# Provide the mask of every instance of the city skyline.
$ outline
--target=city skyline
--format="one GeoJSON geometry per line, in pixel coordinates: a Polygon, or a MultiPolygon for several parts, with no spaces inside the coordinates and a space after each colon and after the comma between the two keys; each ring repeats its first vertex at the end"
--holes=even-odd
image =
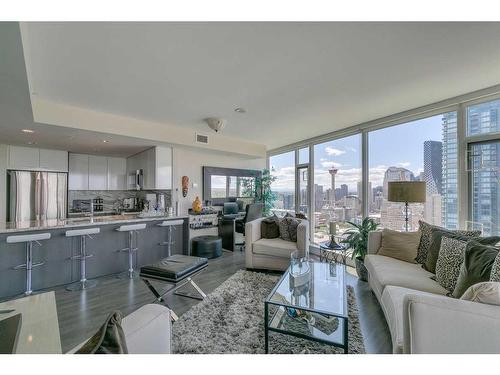
{"type": "MultiPolygon", "coordinates": [[[[443,115],[436,116],[370,132],[369,137],[370,146],[369,155],[369,179],[373,187],[382,186],[385,172],[389,167],[402,167],[408,169],[416,176],[424,171],[424,158],[423,145],[425,141],[442,141],[442,123],[443,115]],[[390,142],[386,141],[390,138],[390,142]]],[[[333,167],[338,169],[336,177],[336,185],[347,184],[350,194],[357,193],[357,185],[361,178],[361,135],[356,135],[320,144],[314,146],[314,184],[330,187],[330,178],[329,169],[333,167]]],[[[273,174],[279,178],[273,185],[273,190],[277,192],[294,192],[295,169],[294,164],[294,151],[271,157],[270,169],[274,169],[273,174]]]]}

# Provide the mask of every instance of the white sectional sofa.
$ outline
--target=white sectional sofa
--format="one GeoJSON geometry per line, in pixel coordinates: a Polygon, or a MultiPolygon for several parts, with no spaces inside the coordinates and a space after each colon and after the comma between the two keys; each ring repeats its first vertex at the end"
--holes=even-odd
{"type": "Polygon", "coordinates": [[[269,239],[261,238],[261,223],[264,217],[256,220],[246,223],[245,230],[245,254],[246,268],[251,269],[263,269],[283,271],[287,269],[290,264],[290,256],[292,252],[298,250],[304,253],[309,247],[309,222],[302,219],[297,228],[297,242],[286,241],[279,238],[269,239]]]}
{"type": "Polygon", "coordinates": [[[381,244],[382,232],[377,231],[369,233],[368,246],[368,254],[365,258],[365,265],[369,274],[368,282],[383,310],[391,334],[394,353],[500,353],[500,306],[490,305],[446,297],[447,291],[429,277],[434,275],[424,270],[420,264],[414,264],[377,254],[381,244]]]}

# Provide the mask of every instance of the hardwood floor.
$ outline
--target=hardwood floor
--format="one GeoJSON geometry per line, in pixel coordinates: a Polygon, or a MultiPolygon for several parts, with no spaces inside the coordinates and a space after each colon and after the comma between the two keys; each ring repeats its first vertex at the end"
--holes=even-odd
{"type": "MultiPolygon", "coordinates": [[[[153,302],[153,296],[141,280],[121,280],[111,276],[98,278],[99,285],[95,288],[82,292],[68,292],[62,286],[55,289],[62,346],[65,353],[95,333],[110,312],[114,310],[120,310],[125,316],[145,304],[153,302]]],[[[355,288],[360,316],[361,325],[367,353],[392,353],[390,334],[378,302],[366,283],[360,281],[348,272],[346,281],[355,288]]],[[[237,251],[233,253],[224,251],[223,256],[214,260],[210,260],[207,269],[195,278],[196,282],[208,294],[238,270],[244,268],[244,253],[237,251]]],[[[169,294],[165,302],[180,316],[200,301],[169,294]]],[[[160,289],[166,290],[166,285],[158,283],[154,285],[160,289]]]]}

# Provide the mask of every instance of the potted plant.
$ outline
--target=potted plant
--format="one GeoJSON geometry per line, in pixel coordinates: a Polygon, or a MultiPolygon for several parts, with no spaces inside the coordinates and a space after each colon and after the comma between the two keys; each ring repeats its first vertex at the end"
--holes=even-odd
{"type": "Polygon", "coordinates": [[[255,179],[255,184],[253,179],[246,179],[242,181],[244,196],[254,196],[257,201],[261,201],[263,204],[263,216],[269,216],[277,197],[276,193],[271,190],[271,186],[273,182],[278,178],[272,175],[268,169],[264,169],[260,177],[255,179]]]}
{"type": "Polygon", "coordinates": [[[352,250],[352,259],[355,259],[356,270],[360,280],[367,281],[368,273],[364,264],[364,259],[367,253],[368,239],[368,233],[377,229],[379,225],[373,218],[364,218],[360,224],[352,222],[347,223],[354,227],[344,233],[346,236],[341,242],[348,245],[352,250]]]}

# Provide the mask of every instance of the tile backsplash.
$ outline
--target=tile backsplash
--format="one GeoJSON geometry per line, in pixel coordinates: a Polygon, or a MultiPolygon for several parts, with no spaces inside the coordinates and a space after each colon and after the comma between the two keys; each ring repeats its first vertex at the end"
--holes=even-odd
{"type": "Polygon", "coordinates": [[[109,190],[99,191],[69,190],[68,193],[68,202],[69,212],[72,213],[73,200],[86,200],[98,198],[103,198],[103,211],[111,211],[120,209],[120,206],[123,199],[128,198],[135,198],[144,199],[148,193],[161,193],[165,194],[166,200],[166,208],[171,206],[171,190],[142,190],[138,191],[128,190],[121,190],[113,191],[109,190]]]}

